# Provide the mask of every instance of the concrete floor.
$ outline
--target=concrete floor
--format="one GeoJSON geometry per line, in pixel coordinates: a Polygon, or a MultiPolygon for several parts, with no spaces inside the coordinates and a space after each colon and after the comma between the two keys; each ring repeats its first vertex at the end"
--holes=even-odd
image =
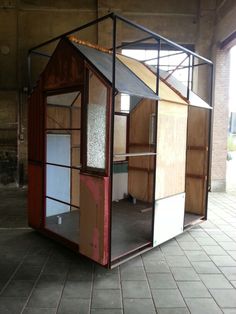
{"type": "Polygon", "coordinates": [[[208,221],[181,235],[161,246],[111,271],[104,269],[64,248],[26,227],[25,201],[26,191],[12,191],[0,191],[0,313],[24,313],[39,314],[62,313],[69,314],[78,313],[117,314],[123,313],[128,314],[175,313],[179,314],[188,313],[207,314],[222,313],[236,313],[236,196],[222,193],[214,193],[210,194],[208,221]]]}

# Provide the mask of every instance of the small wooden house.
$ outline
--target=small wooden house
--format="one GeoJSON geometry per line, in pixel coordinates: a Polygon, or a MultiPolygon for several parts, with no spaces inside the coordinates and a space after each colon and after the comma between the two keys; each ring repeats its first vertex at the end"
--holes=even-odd
{"type": "Polygon", "coordinates": [[[190,90],[188,99],[179,92],[177,80],[166,80],[167,73],[161,70],[158,77],[154,71],[143,63],[120,54],[116,54],[115,63],[115,104],[112,108],[112,53],[103,49],[86,44],[74,38],[61,39],[29,98],[29,126],[28,130],[29,150],[29,184],[28,211],[29,225],[39,231],[55,239],[104,266],[111,267],[126,259],[141,253],[166,241],[181,233],[187,228],[205,219],[207,214],[207,202],[209,163],[209,140],[211,107],[190,90]],[[159,82],[159,94],[156,93],[157,78],[159,82]]]}

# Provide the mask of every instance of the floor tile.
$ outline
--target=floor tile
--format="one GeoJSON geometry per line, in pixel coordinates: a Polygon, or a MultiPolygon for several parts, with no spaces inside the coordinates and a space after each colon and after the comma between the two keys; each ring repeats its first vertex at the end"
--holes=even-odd
{"type": "Polygon", "coordinates": [[[232,281],[230,282],[233,287],[236,288],[236,280],[234,281],[232,281]]]}
{"type": "Polygon", "coordinates": [[[195,251],[193,250],[197,251],[201,250],[201,248],[197,242],[180,242],[179,244],[182,249],[182,250],[186,251],[190,250],[191,251],[195,251]]]}
{"type": "Polygon", "coordinates": [[[185,307],[185,304],[183,299],[178,289],[167,289],[169,290],[163,289],[160,289],[156,290],[152,290],[153,297],[155,304],[156,307],[159,308],[181,308],[185,307]]]}
{"type": "Polygon", "coordinates": [[[89,309],[90,301],[89,299],[69,298],[63,298],[60,303],[57,314],[87,314],[89,313],[89,309]]]}
{"type": "Polygon", "coordinates": [[[232,251],[236,251],[236,242],[232,241],[231,242],[227,241],[222,241],[222,242],[220,241],[219,243],[222,247],[223,249],[231,251],[232,249],[232,251]]]}
{"type": "Polygon", "coordinates": [[[210,261],[210,259],[208,255],[203,251],[194,251],[188,250],[190,251],[185,251],[185,254],[191,262],[198,261],[210,261]]]}
{"type": "Polygon", "coordinates": [[[93,291],[92,302],[92,308],[101,308],[99,309],[109,308],[113,309],[118,308],[122,308],[121,301],[121,294],[120,290],[95,290],[93,291]]]}
{"type": "Polygon", "coordinates": [[[201,279],[208,289],[228,289],[232,288],[232,286],[228,280],[221,274],[200,274],[200,277],[201,279]]]}
{"type": "Polygon", "coordinates": [[[90,314],[123,314],[123,310],[121,309],[91,309],[90,314]]]}
{"type": "Polygon", "coordinates": [[[124,314],[142,314],[146,313],[149,314],[154,314],[156,313],[154,304],[153,303],[152,299],[124,299],[124,314]]]}
{"type": "Polygon", "coordinates": [[[62,297],[65,298],[90,298],[91,296],[91,286],[92,288],[91,282],[85,281],[67,281],[65,284],[62,297]]]}
{"type": "Polygon", "coordinates": [[[210,291],[212,295],[216,301],[219,306],[227,308],[236,307],[236,290],[234,289],[211,289],[210,291]]]}
{"type": "Polygon", "coordinates": [[[236,314],[236,308],[231,308],[233,309],[222,309],[224,314],[236,314]]]}
{"type": "MultiPolygon", "coordinates": [[[[142,256],[138,256],[126,262],[119,267],[124,268],[128,268],[135,267],[139,266],[139,267],[143,266],[142,256]]],[[[149,255],[153,255],[151,256],[155,255],[156,250],[154,249],[150,251],[143,254],[143,256],[146,255],[144,256],[149,255]]],[[[114,268],[112,271],[115,270],[114,268]]]]}
{"type": "Polygon", "coordinates": [[[187,267],[173,267],[172,266],[171,271],[173,275],[175,280],[178,281],[198,281],[200,280],[199,276],[193,268],[187,267]]]}
{"type": "Polygon", "coordinates": [[[25,308],[22,314],[55,314],[56,312],[56,308],[25,308]]]}
{"type": "Polygon", "coordinates": [[[144,269],[144,267],[140,266],[135,266],[131,268],[127,268],[121,269],[121,280],[146,280],[146,275],[144,269]]]}
{"type": "Polygon", "coordinates": [[[186,256],[166,256],[166,258],[167,262],[170,267],[191,267],[191,265],[189,261],[186,256]]]}
{"type": "Polygon", "coordinates": [[[16,314],[21,313],[22,310],[27,299],[26,298],[18,297],[14,297],[14,299],[11,297],[0,297],[0,313],[3,314],[16,314]]]}
{"type": "Polygon", "coordinates": [[[226,279],[232,280],[236,280],[236,267],[219,267],[219,268],[223,274],[228,278],[226,279]]]}
{"type": "Polygon", "coordinates": [[[2,293],[1,295],[7,297],[28,297],[33,287],[34,281],[16,280],[12,280],[5,289],[2,293]]]}
{"type": "Polygon", "coordinates": [[[36,279],[39,275],[41,271],[42,267],[40,266],[29,266],[26,264],[25,264],[21,266],[16,273],[13,278],[15,280],[36,280],[36,279]]]}
{"type": "Polygon", "coordinates": [[[163,309],[159,308],[158,309],[158,314],[188,314],[190,313],[188,309],[186,308],[161,308],[163,309]]]}
{"type": "Polygon", "coordinates": [[[165,257],[161,250],[158,248],[154,248],[156,249],[150,250],[150,251],[143,254],[142,255],[143,260],[155,260],[153,261],[161,260],[165,260],[165,257]]]}
{"type": "Polygon", "coordinates": [[[194,298],[192,297],[198,298],[202,298],[211,297],[211,296],[204,284],[202,282],[198,282],[194,281],[195,282],[188,281],[190,282],[184,281],[180,281],[182,282],[178,282],[178,286],[184,298],[188,298],[189,297],[194,298]]]}
{"type": "Polygon", "coordinates": [[[219,269],[217,268],[213,262],[192,262],[192,264],[195,269],[197,273],[208,273],[206,274],[215,273],[220,273],[219,269]]]}
{"type": "Polygon", "coordinates": [[[118,275],[116,273],[115,275],[111,275],[109,276],[105,275],[103,276],[99,276],[95,277],[94,282],[94,289],[118,289],[120,288],[120,284],[118,275]]]}
{"type": "Polygon", "coordinates": [[[216,303],[212,298],[186,298],[185,301],[186,302],[191,314],[218,314],[222,313],[222,312],[216,303]]]}
{"type": "Polygon", "coordinates": [[[175,255],[179,256],[184,255],[184,253],[182,249],[178,246],[163,246],[165,247],[161,247],[161,250],[165,256],[169,255],[173,256],[177,256],[175,255]]]}
{"type": "Polygon", "coordinates": [[[93,270],[92,266],[89,264],[90,265],[86,265],[80,266],[82,265],[76,265],[70,268],[68,274],[68,280],[75,280],[88,281],[92,280],[92,276],[93,270]]]}
{"type": "Polygon", "coordinates": [[[206,246],[208,245],[204,246],[206,245],[202,246],[202,247],[208,255],[215,255],[213,256],[220,255],[227,255],[227,253],[222,247],[218,246],[206,246]]]}
{"type": "Polygon", "coordinates": [[[160,261],[146,260],[145,262],[144,260],[144,265],[146,272],[151,273],[170,273],[170,270],[168,265],[166,261],[160,261]]]}
{"type": "Polygon", "coordinates": [[[215,240],[208,236],[209,237],[203,238],[205,237],[199,238],[197,238],[196,241],[197,241],[199,245],[203,246],[204,245],[214,246],[216,245],[217,247],[217,242],[215,240]]]}
{"type": "Polygon", "coordinates": [[[62,289],[62,285],[49,284],[45,283],[40,285],[40,287],[34,289],[32,294],[27,305],[27,307],[38,308],[43,308],[41,307],[50,308],[55,308],[57,305],[61,296],[62,289]]]}
{"type": "Polygon", "coordinates": [[[151,289],[172,289],[177,287],[174,279],[172,275],[173,274],[164,274],[152,273],[148,273],[147,275],[151,289]]]}
{"type": "Polygon", "coordinates": [[[230,256],[211,256],[212,261],[219,267],[220,266],[229,266],[236,267],[236,261],[230,256]]]}
{"type": "Polygon", "coordinates": [[[122,284],[123,298],[151,298],[150,290],[148,285],[147,281],[122,281],[122,284]]]}

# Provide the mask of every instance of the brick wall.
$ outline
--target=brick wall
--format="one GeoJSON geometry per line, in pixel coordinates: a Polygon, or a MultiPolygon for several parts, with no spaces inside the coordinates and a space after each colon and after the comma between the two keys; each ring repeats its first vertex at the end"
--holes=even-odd
{"type": "Polygon", "coordinates": [[[228,107],[229,85],[229,73],[230,59],[228,50],[221,50],[216,47],[214,60],[215,66],[214,95],[214,101],[213,130],[212,149],[212,191],[224,191],[226,186],[226,168],[227,146],[228,115],[228,107]]]}

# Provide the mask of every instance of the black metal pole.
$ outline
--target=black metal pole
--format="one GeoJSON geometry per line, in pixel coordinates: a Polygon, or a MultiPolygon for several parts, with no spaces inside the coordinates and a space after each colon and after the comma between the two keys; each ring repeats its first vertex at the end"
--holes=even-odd
{"type": "MultiPolygon", "coordinates": [[[[212,134],[213,130],[212,119],[212,110],[209,110],[209,115],[208,119],[209,127],[208,125],[209,130],[208,131],[208,151],[207,170],[207,174],[206,187],[205,191],[206,191],[205,210],[205,219],[207,219],[208,211],[208,192],[212,191],[211,190],[211,177],[210,179],[211,174],[212,156],[212,134]]],[[[212,63],[210,66],[210,88],[209,103],[213,110],[213,85],[214,71],[214,67],[212,63]]]]}
{"type": "MultiPolygon", "coordinates": [[[[153,195],[152,214],[152,246],[154,246],[155,218],[155,207],[156,199],[155,195],[156,185],[156,168],[157,160],[158,156],[156,155],[155,154],[154,164],[153,183],[153,195]]],[[[159,38],[157,41],[157,62],[156,67],[157,65],[156,74],[156,93],[159,97],[159,91],[160,71],[160,50],[161,42],[159,38]]],[[[155,119],[154,138],[154,144],[155,142],[154,149],[154,153],[156,154],[157,152],[157,141],[158,121],[158,105],[159,101],[157,99],[156,102],[156,110],[155,119]]]]}
{"type": "Polygon", "coordinates": [[[28,94],[30,94],[32,86],[31,77],[31,53],[29,53],[27,57],[27,62],[28,72],[27,70],[28,78],[28,94]]]}
{"type": "Polygon", "coordinates": [[[189,101],[190,89],[190,78],[191,64],[191,57],[189,54],[188,57],[189,61],[188,59],[189,63],[188,61],[188,72],[187,87],[187,98],[189,101]]]}
{"type": "Polygon", "coordinates": [[[190,50],[175,43],[170,40],[166,39],[166,38],[161,36],[150,30],[134,22],[132,22],[126,18],[118,14],[115,14],[116,18],[138,29],[151,35],[156,39],[158,40],[159,39],[173,47],[174,47],[178,50],[180,50],[186,52],[187,54],[191,54],[206,62],[210,64],[212,64],[213,63],[209,60],[191,51],[190,50]]]}
{"type": "Polygon", "coordinates": [[[45,57],[50,58],[51,56],[51,55],[44,53],[33,50],[29,53],[33,54],[45,57]]]}
{"type": "MultiPolygon", "coordinates": [[[[124,48],[125,47],[134,45],[141,42],[146,41],[150,39],[153,39],[153,36],[149,36],[142,39],[138,40],[132,42],[124,43],[118,46],[116,46],[116,49],[124,48]]],[[[108,49],[110,50],[114,49],[112,48],[108,49]]]]}
{"type": "Polygon", "coordinates": [[[113,36],[112,41],[113,39],[112,58],[112,99],[111,108],[110,139],[110,224],[109,245],[109,253],[110,261],[108,266],[111,267],[112,258],[111,254],[112,248],[112,206],[113,176],[113,154],[114,134],[114,118],[115,106],[116,86],[115,82],[116,76],[116,28],[117,19],[116,21],[116,17],[114,14],[113,21],[113,36]]]}
{"type": "Polygon", "coordinates": [[[115,13],[111,13],[109,14],[104,16],[90,22],[81,26],[71,30],[71,31],[66,32],[47,41],[40,44],[30,49],[29,51],[35,50],[51,43],[62,38],[63,37],[65,37],[75,32],[76,32],[80,31],[84,29],[100,22],[104,20],[109,18],[113,18],[114,14],[115,13]]]}

